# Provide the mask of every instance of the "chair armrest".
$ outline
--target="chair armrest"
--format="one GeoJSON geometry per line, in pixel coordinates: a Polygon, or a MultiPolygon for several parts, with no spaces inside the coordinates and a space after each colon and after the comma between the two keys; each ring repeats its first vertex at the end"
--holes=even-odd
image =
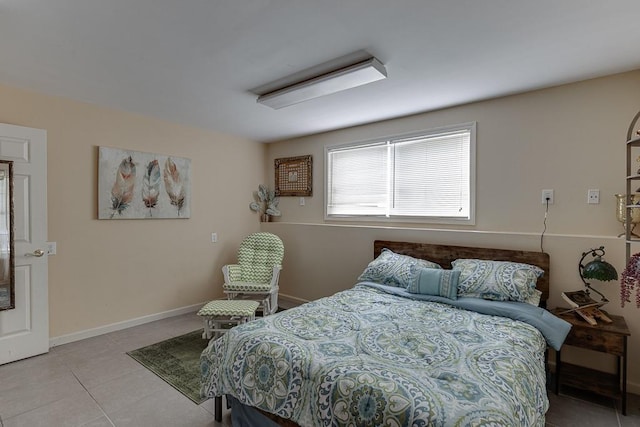
{"type": "Polygon", "coordinates": [[[279,276],[281,269],[282,271],[282,266],[280,265],[276,265],[273,267],[273,271],[272,278],[270,284],[273,289],[274,286],[277,290],[278,286],[279,276]]]}
{"type": "Polygon", "coordinates": [[[225,282],[227,284],[240,281],[241,275],[241,266],[237,264],[232,264],[228,265],[222,266],[222,270],[225,282]]]}

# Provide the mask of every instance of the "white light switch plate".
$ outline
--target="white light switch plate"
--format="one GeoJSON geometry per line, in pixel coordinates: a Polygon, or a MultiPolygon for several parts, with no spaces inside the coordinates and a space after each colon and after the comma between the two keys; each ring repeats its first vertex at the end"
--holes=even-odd
{"type": "Polygon", "coordinates": [[[57,246],[56,242],[47,242],[47,255],[56,255],[57,251],[57,246]]]}

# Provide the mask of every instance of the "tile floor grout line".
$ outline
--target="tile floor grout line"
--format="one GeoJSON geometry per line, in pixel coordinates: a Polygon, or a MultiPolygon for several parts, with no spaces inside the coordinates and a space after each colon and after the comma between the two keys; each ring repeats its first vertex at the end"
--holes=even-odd
{"type": "MultiPolygon", "coordinates": [[[[56,399],[50,402],[43,403],[32,408],[23,410],[23,411],[18,413],[11,416],[6,419],[7,421],[14,418],[28,413],[51,405],[64,399],[65,398],[56,398],[56,399]]],[[[2,427],[5,425],[2,423],[0,423],[0,427],[2,427]]],[[[70,372],[73,374],[71,371],[70,372]]]]}
{"type": "Polygon", "coordinates": [[[115,427],[115,425],[108,415],[99,403],[91,393],[73,371],[72,369],[71,372],[75,379],[86,392],[95,403],[103,414],[107,419],[112,426],[115,427]]]}

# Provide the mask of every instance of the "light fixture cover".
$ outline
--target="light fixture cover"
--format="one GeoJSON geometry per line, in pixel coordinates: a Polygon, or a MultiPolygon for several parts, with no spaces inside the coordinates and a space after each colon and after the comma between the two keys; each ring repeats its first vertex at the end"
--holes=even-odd
{"type": "Polygon", "coordinates": [[[383,64],[375,58],[372,57],[366,60],[304,81],[269,93],[264,94],[258,97],[257,102],[268,106],[274,109],[278,109],[308,100],[359,86],[386,78],[387,76],[386,70],[383,64]]]}
{"type": "Polygon", "coordinates": [[[619,279],[615,267],[601,258],[605,255],[604,246],[600,246],[599,248],[591,249],[583,253],[578,265],[578,270],[580,277],[584,284],[586,289],[586,293],[589,294],[589,291],[593,291],[601,296],[602,300],[601,304],[607,303],[608,299],[602,293],[597,290],[589,283],[584,279],[594,279],[602,281],[610,281],[619,279]],[[588,255],[592,255],[593,259],[584,266],[583,262],[588,255]]]}
{"type": "Polygon", "coordinates": [[[616,269],[609,263],[602,260],[599,256],[596,259],[588,263],[583,267],[582,274],[584,278],[591,279],[595,279],[601,281],[610,281],[618,279],[618,275],[616,269]]]}

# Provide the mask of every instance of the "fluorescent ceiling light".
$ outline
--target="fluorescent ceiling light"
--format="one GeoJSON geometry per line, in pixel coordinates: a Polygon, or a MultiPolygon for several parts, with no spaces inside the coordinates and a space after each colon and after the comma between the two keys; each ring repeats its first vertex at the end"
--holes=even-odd
{"type": "Polygon", "coordinates": [[[264,94],[258,97],[257,102],[270,107],[274,109],[278,109],[308,100],[359,86],[386,78],[387,74],[383,64],[373,57],[366,60],[304,81],[269,93],[264,94]]]}

